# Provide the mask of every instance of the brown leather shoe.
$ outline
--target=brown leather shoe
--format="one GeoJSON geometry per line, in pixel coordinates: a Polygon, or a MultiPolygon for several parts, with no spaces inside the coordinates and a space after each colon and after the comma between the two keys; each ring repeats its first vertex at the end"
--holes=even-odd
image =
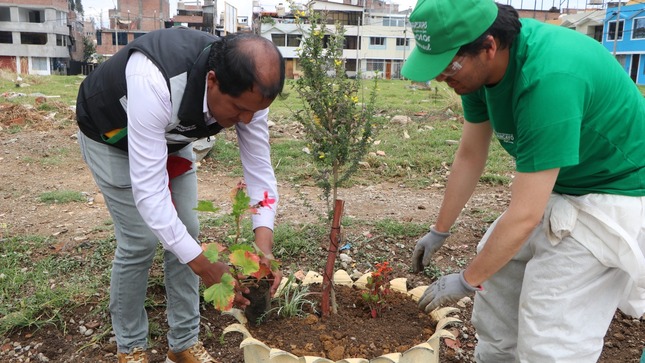
{"type": "Polygon", "coordinates": [[[147,355],[144,349],[140,347],[136,347],[129,353],[117,353],[118,363],[148,363],[147,355]]]}
{"type": "Polygon", "coordinates": [[[206,350],[201,342],[197,342],[196,344],[189,348],[183,351],[176,353],[169,350],[167,356],[166,363],[218,363],[206,350]]]}

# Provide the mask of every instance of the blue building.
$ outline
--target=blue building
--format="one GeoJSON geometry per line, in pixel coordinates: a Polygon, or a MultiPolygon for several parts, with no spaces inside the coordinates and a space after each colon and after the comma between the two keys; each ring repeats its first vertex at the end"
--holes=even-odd
{"type": "Polygon", "coordinates": [[[604,23],[604,29],[602,43],[617,59],[636,84],[641,85],[645,85],[645,48],[645,3],[636,3],[618,6],[618,3],[609,3],[606,12],[604,23]]]}

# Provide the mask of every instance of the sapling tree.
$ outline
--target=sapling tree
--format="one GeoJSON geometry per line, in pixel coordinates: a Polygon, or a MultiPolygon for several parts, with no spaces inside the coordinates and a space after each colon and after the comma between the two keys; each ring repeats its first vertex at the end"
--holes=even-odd
{"type": "Polygon", "coordinates": [[[327,206],[327,214],[330,219],[333,203],[337,198],[338,187],[348,180],[357,170],[360,162],[367,153],[378,126],[377,119],[374,115],[378,76],[373,79],[369,93],[363,90],[360,75],[352,79],[347,76],[343,54],[345,39],[345,28],[339,23],[328,27],[324,13],[307,10],[307,21],[303,18],[304,12],[295,8],[292,3],[292,11],[303,36],[298,51],[299,63],[302,73],[295,83],[295,88],[303,102],[302,109],[295,111],[295,118],[303,126],[308,148],[317,172],[316,183],[322,190],[327,206]]]}
{"type": "Polygon", "coordinates": [[[295,89],[303,102],[302,109],[295,112],[295,118],[304,128],[304,132],[317,174],[316,183],[322,190],[327,206],[327,218],[334,219],[330,239],[330,246],[323,278],[322,312],[325,316],[337,309],[333,289],[333,270],[338,248],[338,232],[343,203],[338,198],[338,188],[357,171],[359,163],[368,151],[377,126],[377,119],[374,114],[378,76],[374,78],[369,94],[363,91],[360,73],[353,79],[349,78],[346,73],[343,52],[345,41],[345,28],[337,21],[333,27],[326,24],[326,15],[322,12],[315,12],[310,8],[303,12],[290,2],[292,11],[303,36],[298,50],[299,66],[302,70],[302,74],[296,81],[295,89]]]}

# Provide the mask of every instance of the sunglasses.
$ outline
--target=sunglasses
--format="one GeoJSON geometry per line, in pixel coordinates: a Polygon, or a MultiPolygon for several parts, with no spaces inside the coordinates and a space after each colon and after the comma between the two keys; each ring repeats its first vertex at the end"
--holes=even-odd
{"type": "Polygon", "coordinates": [[[466,57],[462,56],[455,60],[450,63],[440,74],[440,76],[447,77],[451,77],[457,74],[463,67],[461,63],[464,59],[466,57]]]}

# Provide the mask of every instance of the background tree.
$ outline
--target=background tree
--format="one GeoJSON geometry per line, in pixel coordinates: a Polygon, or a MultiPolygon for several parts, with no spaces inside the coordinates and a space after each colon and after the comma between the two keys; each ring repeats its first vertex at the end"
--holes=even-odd
{"type": "Polygon", "coordinates": [[[92,39],[86,36],[83,36],[82,40],[83,44],[83,62],[90,62],[92,58],[92,55],[96,53],[96,47],[92,39]]]}
{"type": "Polygon", "coordinates": [[[81,0],[68,0],[68,9],[71,11],[75,11],[79,13],[80,14],[84,14],[84,11],[83,6],[81,0]]]}

